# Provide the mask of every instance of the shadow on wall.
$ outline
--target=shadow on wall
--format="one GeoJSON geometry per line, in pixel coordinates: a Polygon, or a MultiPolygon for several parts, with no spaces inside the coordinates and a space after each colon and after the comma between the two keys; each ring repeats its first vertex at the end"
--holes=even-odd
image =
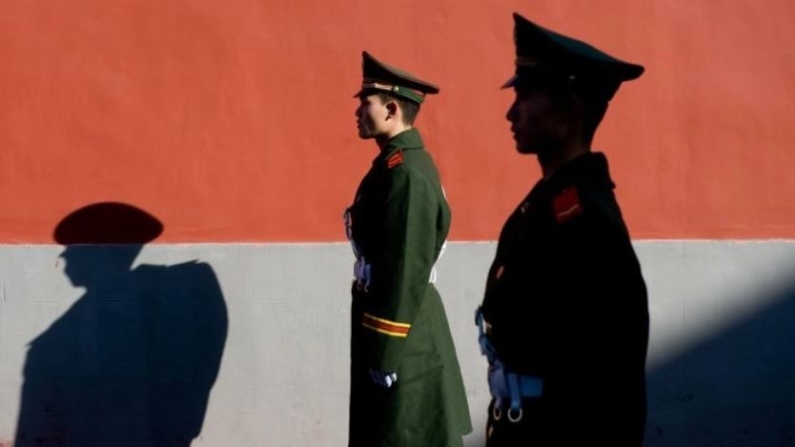
{"type": "Polygon", "coordinates": [[[746,318],[740,323],[684,352],[672,360],[648,372],[649,408],[645,446],[650,447],[670,446],[685,447],[708,446],[735,447],[770,447],[795,445],[795,304],[795,282],[779,290],[775,297],[763,300],[772,304],[746,318]]]}
{"type": "Polygon", "coordinates": [[[30,343],[24,369],[24,378],[15,447],[41,446],[122,447],[142,446],[163,447],[189,446],[201,431],[211,388],[216,380],[226,340],[228,323],[225,302],[213,269],[207,264],[194,261],[170,266],[143,265],[130,269],[142,246],[162,233],[162,224],[152,216],[132,206],[118,203],[98,203],[79,209],[63,219],[55,230],[54,239],[67,247],[61,256],[65,264],[65,274],[74,286],[85,288],[85,292],[70,309],[30,343]]]}

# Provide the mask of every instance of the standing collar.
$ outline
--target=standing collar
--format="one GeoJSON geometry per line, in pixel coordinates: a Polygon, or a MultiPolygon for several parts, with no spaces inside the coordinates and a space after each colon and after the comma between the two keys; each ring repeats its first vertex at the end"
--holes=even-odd
{"type": "Polygon", "coordinates": [[[381,151],[388,154],[398,149],[409,149],[422,148],[424,147],[424,143],[420,134],[416,128],[411,128],[398,134],[388,141],[383,151],[381,151]]]}
{"type": "Polygon", "coordinates": [[[540,182],[544,185],[544,189],[550,191],[556,191],[578,183],[584,183],[594,185],[604,186],[613,189],[615,186],[610,176],[608,162],[604,154],[600,152],[589,152],[573,159],[561,167],[549,178],[540,182]]]}

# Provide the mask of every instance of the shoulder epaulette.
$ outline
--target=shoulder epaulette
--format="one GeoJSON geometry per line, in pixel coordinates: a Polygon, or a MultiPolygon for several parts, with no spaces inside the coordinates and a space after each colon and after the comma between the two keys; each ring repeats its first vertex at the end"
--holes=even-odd
{"type": "Polygon", "coordinates": [[[563,223],[579,214],[583,212],[583,210],[577,189],[574,185],[558,193],[553,199],[553,211],[557,223],[563,223]]]}
{"type": "Polygon", "coordinates": [[[398,150],[397,152],[388,157],[386,161],[387,165],[387,168],[391,169],[403,163],[403,152],[402,150],[398,150]]]}

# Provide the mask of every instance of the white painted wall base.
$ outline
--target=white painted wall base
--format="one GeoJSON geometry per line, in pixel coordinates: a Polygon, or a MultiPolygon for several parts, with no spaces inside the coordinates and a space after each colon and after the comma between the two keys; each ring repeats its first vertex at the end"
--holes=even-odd
{"type": "MultiPolygon", "coordinates": [[[[787,241],[746,242],[648,241],[636,244],[649,289],[652,333],[648,365],[649,393],[648,446],[795,446],[795,350],[789,346],[795,334],[795,244],[787,241]]],[[[289,446],[339,447],[347,444],[349,300],[352,254],[347,244],[202,244],[146,246],[136,264],[176,264],[197,258],[209,264],[218,276],[228,313],[229,330],[218,379],[211,393],[201,436],[193,446],[289,446]]],[[[0,443],[15,438],[27,346],[82,297],[84,290],[72,286],[58,257],[62,246],[0,245],[0,443]]],[[[468,447],[483,445],[486,404],[489,398],[485,374],[485,360],[479,353],[472,315],[482,296],[485,275],[496,247],[493,243],[451,243],[440,262],[438,286],[445,303],[467,387],[475,432],[466,439],[468,447]]],[[[122,299],[117,307],[122,314],[127,311],[122,299]]]]}

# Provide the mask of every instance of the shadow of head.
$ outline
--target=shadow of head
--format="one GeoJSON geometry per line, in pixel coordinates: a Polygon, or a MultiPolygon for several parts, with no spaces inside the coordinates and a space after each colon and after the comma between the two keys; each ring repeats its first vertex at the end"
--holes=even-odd
{"type": "Polygon", "coordinates": [[[60,256],[65,262],[65,272],[74,286],[84,286],[88,287],[102,279],[129,272],[134,261],[144,245],[158,237],[163,231],[163,224],[152,215],[132,205],[114,202],[103,202],[89,205],[72,212],[57,225],[53,237],[56,242],[67,247],[60,256]]]}

